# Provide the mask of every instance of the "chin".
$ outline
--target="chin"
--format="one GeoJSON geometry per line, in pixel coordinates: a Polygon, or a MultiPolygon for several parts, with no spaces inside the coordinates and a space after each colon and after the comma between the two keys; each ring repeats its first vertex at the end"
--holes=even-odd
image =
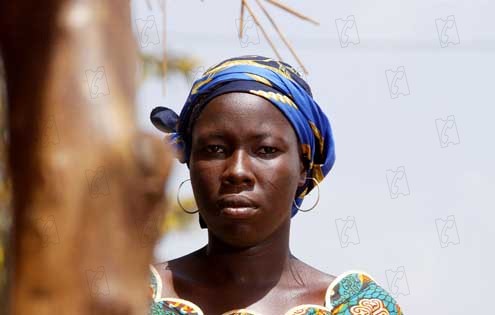
{"type": "Polygon", "coordinates": [[[216,238],[220,239],[224,243],[236,248],[243,248],[255,246],[263,241],[263,236],[259,234],[254,225],[248,223],[238,222],[233,222],[232,224],[228,224],[219,229],[215,232],[212,231],[216,238]]]}

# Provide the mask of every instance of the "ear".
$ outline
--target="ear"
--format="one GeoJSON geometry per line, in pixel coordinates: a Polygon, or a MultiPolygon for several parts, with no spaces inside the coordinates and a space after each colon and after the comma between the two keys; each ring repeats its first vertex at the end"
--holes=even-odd
{"type": "Polygon", "coordinates": [[[307,174],[306,169],[302,160],[301,158],[300,161],[300,172],[299,176],[298,187],[302,187],[306,182],[306,178],[307,174]]]}

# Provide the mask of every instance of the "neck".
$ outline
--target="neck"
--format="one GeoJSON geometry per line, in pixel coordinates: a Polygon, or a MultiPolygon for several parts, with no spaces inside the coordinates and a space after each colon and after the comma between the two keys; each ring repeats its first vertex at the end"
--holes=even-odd
{"type": "Polygon", "coordinates": [[[280,226],[269,238],[254,246],[245,248],[237,248],[223,242],[210,233],[209,238],[208,245],[203,248],[203,252],[206,257],[208,269],[215,278],[215,282],[222,283],[229,283],[246,287],[262,287],[273,286],[279,281],[283,274],[289,270],[289,261],[291,254],[289,244],[290,218],[280,226]]]}

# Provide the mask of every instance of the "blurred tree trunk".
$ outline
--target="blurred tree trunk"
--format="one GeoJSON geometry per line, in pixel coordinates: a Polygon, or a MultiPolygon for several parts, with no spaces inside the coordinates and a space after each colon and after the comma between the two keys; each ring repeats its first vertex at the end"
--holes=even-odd
{"type": "Polygon", "coordinates": [[[128,1],[108,0],[77,0],[17,1],[1,0],[0,5],[0,42],[6,73],[9,134],[9,162],[13,196],[12,268],[10,274],[10,314],[72,314],[147,314],[148,265],[151,261],[154,243],[157,238],[164,200],[163,188],[172,162],[161,141],[139,133],[135,121],[134,103],[136,59],[134,41],[131,35],[129,5],[128,1]]]}
{"type": "Polygon", "coordinates": [[[5,77],[3,64],[0,57],[0,314],[4,314],[6,311],[7,299],[7,289],[6,285],[7,281],[6,264],[6,257],[7,245],[9,242],[9,232],[11,224],[11,183],[8,178],[7,153],[7,127],[5,114],[6,112],[6,93],[4,77],[5,77]]]}

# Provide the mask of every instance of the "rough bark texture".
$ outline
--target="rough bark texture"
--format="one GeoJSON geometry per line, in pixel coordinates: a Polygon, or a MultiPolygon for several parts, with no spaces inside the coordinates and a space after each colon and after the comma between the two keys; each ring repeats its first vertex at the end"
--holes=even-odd
{"type": "Polygon", "coordinates": [[[0,40],[6,73],[9,111],[8,115],[10,139],[9,156],[13,194],[13,267],[10,273],[10,298],[11,314],[72,314],[147,314],[148,270],[164,204],[164,185],[171,163],[162,141],[139,132],[135,122],[134,102],[136,57],[134,41],[131,34],[129,2],[116,0],[55,0],[39,1],[21,0],[11,1],[5,0],[0,3],[0,40]]]}

